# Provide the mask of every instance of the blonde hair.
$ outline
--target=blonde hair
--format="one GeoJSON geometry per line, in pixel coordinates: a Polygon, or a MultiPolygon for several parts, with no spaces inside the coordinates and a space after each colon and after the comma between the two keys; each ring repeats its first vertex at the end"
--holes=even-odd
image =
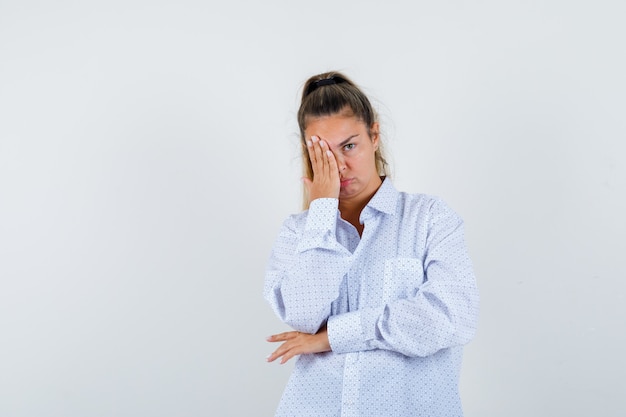
{"type": "MultiPolygon", "coordinates": [[[[371,130],[373,124],[378,122],[378,116],[367,97],[356,84],[339,72],[332,71],[312,76],[304,84],[300,106],[297,115],[301,140],[301,154],[303,166],[303,176],[313,180],[313,172],[306,144],[305,132],[308,121],[313,118],[338,114],[348,110],[371,130]]],[[[379,145],[375,155],[376,168],[380,176],[388,176],[388,166],[385,156],[382,142],[379,138],[379,145]]],[[[309,199],[306,187],[303,187],[303,207],[308,209],[309,199]]]]}

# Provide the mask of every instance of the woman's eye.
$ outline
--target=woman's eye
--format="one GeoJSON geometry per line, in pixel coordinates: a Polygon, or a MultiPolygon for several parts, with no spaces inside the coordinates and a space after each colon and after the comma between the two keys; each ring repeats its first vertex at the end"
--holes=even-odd
{"type": "Polygon", "coordinates": [[[355,146],[355,144],[348,144],[344,146],[344,150],[350,150],[354,148],[355,146]]]}

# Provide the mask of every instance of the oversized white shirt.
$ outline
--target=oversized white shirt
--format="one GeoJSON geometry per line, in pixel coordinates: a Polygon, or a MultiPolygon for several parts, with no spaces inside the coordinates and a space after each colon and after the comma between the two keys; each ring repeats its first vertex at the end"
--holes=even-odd
{"type": "Polygon", "coordinates": [[[266,273],[264,296],[280,319],[297,331],[314,333],[326,322],[332,352],[301,355],[297,361],[276,413],[276,417],[366,417],[453,417],[462,416],[458,387],[463,345],[473,337],[478,315],[478,293],[472,267],[465,244],[462,219],[439,199],[427,195],[399,193],[388,178],[361,212],[360,221],[364,226],[362,238],[351,224],[341,219],[336,198],[314,199],[307,211],[289,217],[284,223],[273,248],[266,273]]]}

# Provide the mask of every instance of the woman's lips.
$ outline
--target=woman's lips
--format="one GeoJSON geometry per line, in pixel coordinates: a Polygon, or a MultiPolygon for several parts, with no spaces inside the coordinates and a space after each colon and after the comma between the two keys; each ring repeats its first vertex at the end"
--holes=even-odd
{"type": "Polygon", "coordinates": [[[344,187],[350,184],[350,181],[351,183],[353,179],[341,179],[340,182],[340,186],[343,187],[344,187]]]}

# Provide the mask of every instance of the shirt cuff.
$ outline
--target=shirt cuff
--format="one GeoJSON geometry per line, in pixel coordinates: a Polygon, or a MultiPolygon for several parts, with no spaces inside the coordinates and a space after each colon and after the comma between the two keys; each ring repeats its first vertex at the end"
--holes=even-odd
{"type": "Polygon", "coordinates": [[[311,202],[308,210],[305,228],[307,230],[335,230],[338,214],[338,199],[334,198],[318,198],[311,202]]]}
{"type": "Polygon", "coordinates": [[[338,215],[338,199],[325,198],[323,199],[317,199],[311,202],[302,236],[296,250],[301,253],[313,249],[323,248],[336,250],[338,245],[336,241],[336,228],[338,215]]]}
{"type": "Polygon", "coordinates": [[[332,351],[338,353],[343,353],[372,350],[371,341],[376,339],[376,325],[379,314],[378,309],[372,308],[368,308],[334,316],[329,317],[327,324],[327,328],[329,341],[332,351]]]}

